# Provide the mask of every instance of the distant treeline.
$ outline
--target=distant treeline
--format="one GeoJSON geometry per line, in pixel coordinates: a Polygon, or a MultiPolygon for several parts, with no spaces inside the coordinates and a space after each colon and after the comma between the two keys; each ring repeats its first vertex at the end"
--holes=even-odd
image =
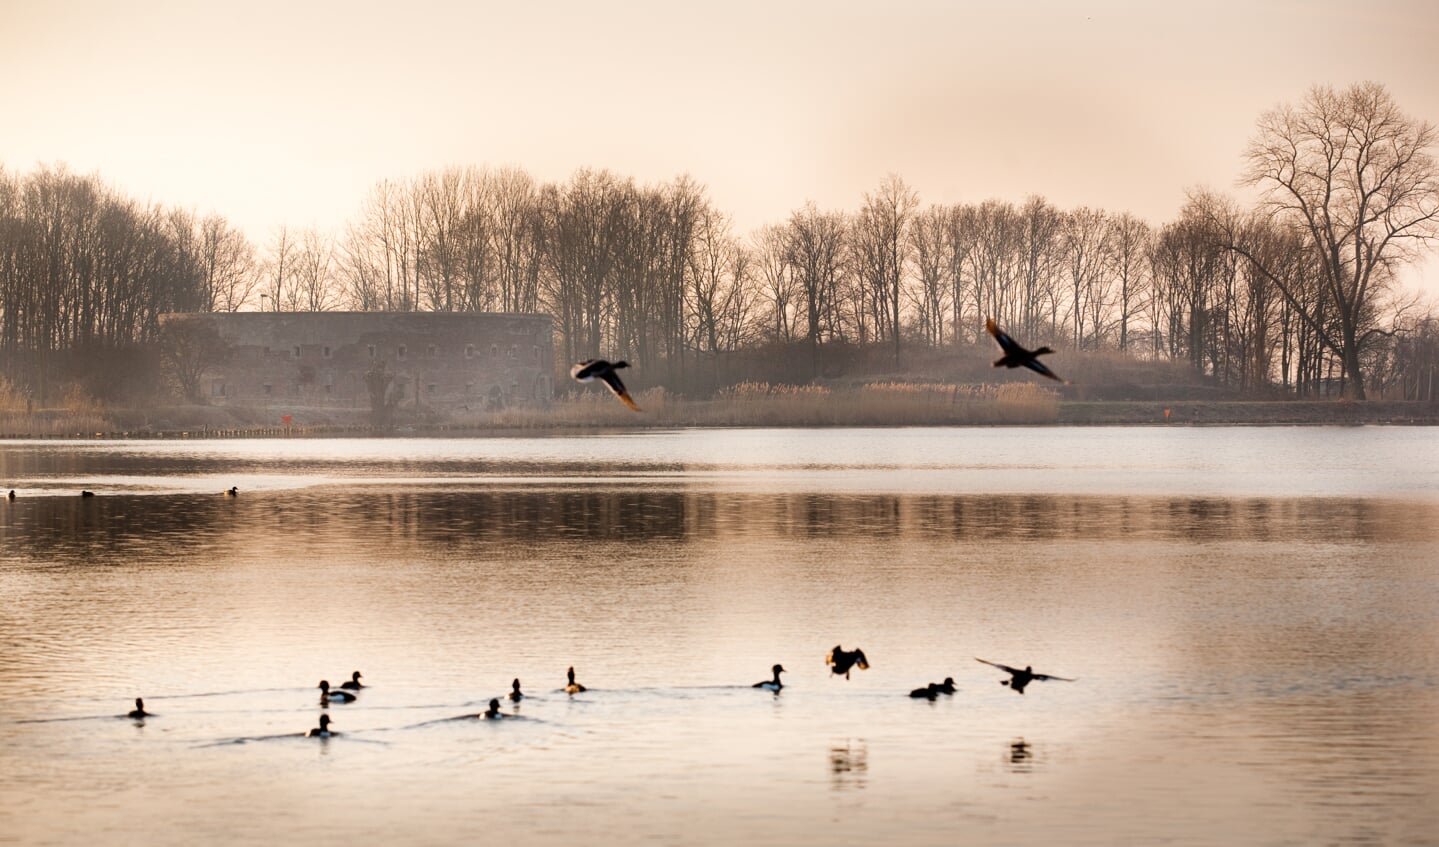
{"type": "Polygon", "coordinates": [[[1415,260],[1439,226],[1439,177],[1432,154],[1434,127],[1403,115],[1382,86],[1366,82],[1341,91],[1315,87],[1300,104],[1265,113],[1245,158],[1243,179],[1262,193],[1253,209],[1216,194],[1194,193],[1174,221],[1155,225],[1120,211],[1057,208],[1043,198],[929,206],[899,176],[890,175],[852,211],[803,206],[784,220],[742,235],[689,176],[650,186],[603,170],[580,169],[564,182],[540,184],[522,170],[458,167],[376,184],[354,220],[337,234],[280,227],[258,246],[218,216],[203,217],[120,198],[97,178],[46,167],[24,176],[0,172],[0,351],[7,375],[41,392],[57,379],[95,371],[157,341],[159,313],[196,310],[401,310],[543,312],[554,316],[561,362],[599,354],[642,362],[649,382],[696,393],[775,373],[752,373],[770,350],[787,352],[796,382],[826,373],[826,355],[839,347],[884,350],[901,373],[909,353],[977,341],[990,315],[1027,343],[1185,362],[1220,385],[1256,394],[1432,399],[1439,344],[1436,315],[1394,284],[1397,270],[1415,260]]]}

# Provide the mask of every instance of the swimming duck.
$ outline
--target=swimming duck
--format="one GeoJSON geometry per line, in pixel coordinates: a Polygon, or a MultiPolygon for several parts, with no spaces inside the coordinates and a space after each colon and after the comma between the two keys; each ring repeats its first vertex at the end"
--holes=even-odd
{"type": "Polygon", "coordinates": [[[761,688],[778,693],[782,689],[783,685],[780,680],[780,676],[785,670],[779,663],[772,666],[773,679],[759,682],[754,684],[752,688],[761,688]]]}
{"type": "Polygon", "coordinates": [[[525,696],[521,691],[521,684],[519,679],[515,678],[512,683],[512,689],[508,696],[511,701],[518,703],[525,696]]]}
{"type": "Polygon", "coordinates": [[[357,698],[355,694],[341,689],[331,689],[327,680],[321,680],[318,687],[321,691],[321,702],[344,702],[342,703],[354,702],[357,698]]]}
{"type": "Polygon", "coordinates": [[[936,683],[930,683],[926,686],[912,690],[909,694],[910,697],[918,699],[923,698],[931,701],[935,700],[940,692],[940,685],[936,683]]]}
{"type": "Polygon", "coordinates": [[[857,648],[851,651],[845,651],[840,645],[836,645],[828,654],[825,661],[831,667],[833,675],[843,674],[848,680],[851,668],[856,667],[861,670],[868,669],[869,665],[863,651],[857,648]]]}
{"type": "Polygon", "coordinates": [[[81,498],[89,498],[95,496],[94,492],[87,490],[82,490],[80,494],[81,498]]]}
{"type": "Polygon", "coordinates": [[[946,677],[943,682],[936,686],[936,690],[940,693],[948,695],[953,695],[956,691],[955,683],[952,677],[946,677]]]}
{"type": "Polygon", "coordinates": [[[564,690],[569,694],[574,694],[586,691],[586,687],[576,682],[574,669],[572,666],[567,669],[567,676],[568,682],[564,690]]]}
{"type": "Polygon", "coordinates": [[[348,690],[358,690],[365,687],[360,681],[362,674],[357,670],[352,673],[351,679],[346,681],[341,684],[340,688],[348,690]]]}
{"type": "Polygon", "coordinates": [[[327,714],[321,714],[319,718],[319,726],[311,729],[306,733],[306,737],[328,738],[340,734],[336,731],[332,731],[328,728],[332,718],[327,714]]]}
{"type": "Polygon", "coordinates": [[[149,713],[145,711],[142,698],[136,698],[134,702],[135,709],[127,713],[127,717],[135,719],[144,719],[142,718],[153,716],[153,713],[149,713]]]}
{"type": "Polygon", "coordinates": [[[1006,333],[997,326],[993,319],[987,319],[986,328],[1002,348],[1004,355],[993,363],[993,367],[1025,367],[1041,375],[1059,382],[1065,382],[1037,359],[1038,356],[1055,352],[1045,345],[1031,352],[1017,343],[1006,333]]]}
{"type": "Polygon", "coordinates": [[[1023,694],[1026,686],[1031,682],[1036,680],[1043,681],[1053,680],[1062,681],[1076,681],[1075,679],[1065,678],[1044,674],[1034,673],[1030,665],[1021,670],[1002,664],[982,659],[976,657],[977,661],[993,666],[1012,674],[1010,680],[1001,680],[999,684],[1008,686],[1018,693],[1023,694]]]}
{"type": "Polygon", "coordinates": [[[234,486],[230,487],[232,488],[227,489],[223,492],[224,496],[231,497],[236,497],[238,494],[238,488],[234,486]]]}
{"type": "Polygon", "coordinates": [[[639,407],[635,404],[615,370],[628,367],[627,361],[610,362],[600,359],[589,359],[574,365],[571,370],[572,377],[581,382],[588,382],[598,379],[602,380],[622,402],[634,411],[640,411],[639,407]]]}
{"type": "Polygon", "coordinates": [[[505,717],[500,711],[500,703],[498,699],[491,699],[487,710],[481,715],[485,719],[499,719],[505,717]]]}
{"type": "Polygon", "coordinates": [[[16,491],[12,489],[8,491],[7,499],[13,501],[16,497],[16,491]]]}

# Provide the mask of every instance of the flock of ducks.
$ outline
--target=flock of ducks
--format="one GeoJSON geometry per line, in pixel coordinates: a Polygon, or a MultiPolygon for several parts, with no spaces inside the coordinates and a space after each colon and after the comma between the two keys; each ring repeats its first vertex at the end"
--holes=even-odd
{"type": "MultiPolygon", "coordinates": [[[[321,680],[318,685],[321,706],[356,702],[360,689],[364,688],[361,671],[355,670],[349,679],[335,687],[327,680],[321,680]]],[[[1004,670],[1011,678],[999,681],[1021,695],[1032,681],[1078,681],[1074,679],[1033,672],[1031,665],[1021,669],[979,658],[979,662],[1004,670]]],[[[871,667],[861,649],[845,650],[837,644],[827,655],[825,661],[833,675],[848,678],[853,669],[865,670],[871,667]]],[[[941,695],[956,694],[956,683],[952,677],[946,677],[943,682],[929,684],[909,692],[909,697],[934,701],[941,695]]],[[[496,720],[518,716],[502,712],[500,698],[491,698],[484,712],[460,717],[467,719],[496,720]]],[[[772,666],[772,678],[755,683],[752,688],[766,690],[778,695],[785,686],[780,678],[785,669],[780,663],[772,666]]],[[[341,734],[330,728],[332,720],[329,714],[321,713],[318,726],[304,733],[305,737],[330,738],[341,734]]],[[[572,665],[566,672],[567,682],[561,691],[570,695],[586,692],[586,687],[576,681],[574,669],[572,665]]],[[[145,710],[143,698],[135,698],[135,708],[125,716],[139,721],[156,715],[145,710]]],[[[515,678],[506,697],[514,704],[518,704],[527,696],[522,692],[520,679],[515,678]]]]}

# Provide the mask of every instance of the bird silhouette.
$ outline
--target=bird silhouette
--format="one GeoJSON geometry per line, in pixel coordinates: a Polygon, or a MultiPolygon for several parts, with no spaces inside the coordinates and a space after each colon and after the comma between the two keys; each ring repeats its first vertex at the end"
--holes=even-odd
{"type": "Polygon", "coordinates": [[[1055,352],[1046,346],[1031,351],[1021,346],[995,324],[994,319],[987,319],[986,328],[1002,348],[1004,355],[993,363],[993,367],[1025,367],[1041,375],[1061,383],[1065,382],[1036,358],[1039,356],[1055,352]]]}
{"type": "Polygon", "coordinates": [[[620,361],[612,363],[601,359],[589,359],[574,365],[571,370],[572,377],[581,382],[590,382],[596,379],[602,380],[615,395],[626,405],[634,411],[641,411],[632,399],[616,372],[617,369],[629,367],[628,362],[620,361]]]}
{"type": "Polygon", "coordinates": [[[234,497],[238,496],[238,488],[234,486],[230,488],[221,493],[228,497],[234,497]]]}
{"type": "Polygon", "coordinates": [[[1078,681],[1074,679],[1059,677],[1046,674],[1034,673],[1031,666],[1026,666],[1023,670],[976,657],[977,661],[996,667],[1010,674],[1011,678],[1007,680],[1001,680],[999,684],[1008,686],[1018,693],[1023,694],[1026,686],[1031,682],[1036,680],[1041,681],[1055,680],[1060,681],[1078,681]]]}
{"type": "Polygon", "coordinates": [[[870,667],[862,650],[857,648],[851,651],[845,651],[840,645],[836,645],[828,654],[825,661],[831,668],[833,674],[843,674],[848,680],[850,671],[854,667],[863,670],[870,667]]]}
{"type": "Polygon", "coordinates": [[[767,680],[756,683],[751,687],[755,688],[761,688],[778,693],[784,687],[779,677],[785,670],[779,663],[772,666],[773,680],[767,680]]]}
{"type": "Polygon", "coordinates": [[[328,729],[332,718],[327,714],[321,714],[319,718],[319,727],[313,728],[306,733],[306,737],[329,738],[340,733],[328,729]]]}
{"type": "Polygon", "coordinates": [[[910,698],[922,699],[926,699],[931,701],[935,700],[940,692],[941,686],[937,683],[930,683],[926,686],[912,690],[909,694],[910,698]]]}
{"type": "Polygon", "coordinates": [[[521,684],[519,679],[515,678],[512,683],[512,689],[508,696],[511,701],[518,703],[525,696],[521,691],[521,684]]]}
{"type": "Polygon", "coordinates": [[[572,666],[567,669],[567,684],[565,688],[565,692],[571,694],[579,693],[585,691],[586,687],[576,682],[574,669],[572,666]]]}
{"type": "Polygon", "coordinates": [[[345,703],[354,702],[357,698],[354,693],[340,689],[332,689],[327,680],[322,680],[317,687],[321,690],[321,695],[320,700],[322,704],[326,704],[331,701],[345,703]]]}
{"type": "Polygon", "coordinates": [[[153,716],[153,713],[149,713],[145,710],[142,698],[136,698],[134,702],[135,709],[127,713],[127,717],[135,719],[141,719],[153,716]]]}
{"type": "Polygon", "coordinates": [[[358,670],[352,673],[351,679],[346,681],[341,684],[340,688],[347,690],[359,690],[365,686],[360,682],[362,675],[358,670]]]}
{"type": "Polygon", "coordinates": [[[488,709],[480,716],[485,719],[497,719],[505,717],[500,710],[500,701],[496,698],[492,698],[489,702],[488,709]]]}

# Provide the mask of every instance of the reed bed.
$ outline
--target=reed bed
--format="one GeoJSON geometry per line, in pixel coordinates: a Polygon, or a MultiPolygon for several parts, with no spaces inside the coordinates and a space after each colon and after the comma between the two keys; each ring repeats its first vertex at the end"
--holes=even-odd
{"type": "Polygon", "coordinates": [[[969,385],[934,383],[870,383],[851,389],[836,389],[821,385],[781,385],[753,382],[728,387],[711,400],[689,400],[667,396],[661,388],[640,393],[634,398],[643,411],[636,414],[607,394],[583,393],[555,401],[547,408],[516,408],[495,413],[477,424],[499,428],[554,428],[804,426],[1022,425],[1055,423],[1058,418],[1058,398],[1052,390],[1029,384],[969,385]]]}

